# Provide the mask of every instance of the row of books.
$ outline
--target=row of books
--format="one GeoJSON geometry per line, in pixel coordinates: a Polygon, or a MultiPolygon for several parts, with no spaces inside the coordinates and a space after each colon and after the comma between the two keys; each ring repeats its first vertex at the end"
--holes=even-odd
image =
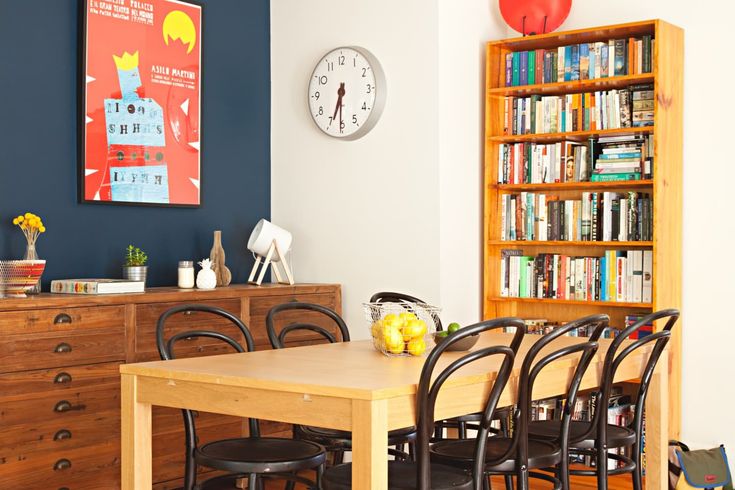
{"type": "Polygon", "coordinates": [[[599,138],[593,150],[596,154],[590,181],[606,181],[637,180],[641,178],[651,179],[653,172],[653,138],[649,135],[617,135],[599,138]]]}
{"type": "MultiPolygon", "coordinates": [[[[525,326],[527,334],[536,335],[546,335],[565,325],[565,322],[553,322],[546,319],[524,319],[525,326]]],[[[624,326],[619,328],[614,326],[605,327],[600,338],[609,339],[617,337],[624,329],[638,322],[644,316],[640,315],[626,315],[624,322],[624,326]]],[[[649,323],[639,328],[634,334],[629,336],[629,339],[635,340],[650,335],[653,331],[653,324],[649,323]]],[[[565,336],[576,337],[590,337],[592,333],[588,326],[584,326],[569,331],[565,336]]],[[[504,333],[515,333],[515,327],[504,327],[504,333]]]]}
{"type": "Polygon", "coordinates": [[[559,254],[540,254],[536,256],[524,256],[522,250],[514,249],[502,249],[500,260],[500,297],[508,297],[587,301],[625,302],[634,303],[650,303],[652,296],[652,276],[653,256],[651,250],[608,250],[602,257],[592,256],[571,256],[559,254]]]}
{"type": "Polygon", "coordinates": [[[558,133],[580,131],[590,131],[649,126],[653,124],[653,84],[640,84],[621,89],[549,96],[535,95],[524,97],[504,97],[504,135],[512,135],[558,133]]]}
{"type": "Polygon", "coordinates": [[[498,184],[529,184],[598,181],[616,181],[650,179],[653,173],[653,139],[651,135],[643,134],[592,137],[585,143],[566,141],[546,144],[525,142],[520,143],[500,144],[498,150],[498,184]]]}
{"type": "Polygon", "coordinates": [[[501,194],[501,241],[652,241],[652,225],[653,217],[650,194],[638,192],[582,192],[580,200],[561,200],[559,196],[526,192],[515,194],[501,194]]]}
{"type": "Polygon", "coordinates": [[[563,46],[556,48],[512,52],[505,55],[505,87],[602,78],[647,73],[652,72],[652,56],[654,40],[649,34],[638,38],[619,39],[602,42],[586,43],[563,46]]]}

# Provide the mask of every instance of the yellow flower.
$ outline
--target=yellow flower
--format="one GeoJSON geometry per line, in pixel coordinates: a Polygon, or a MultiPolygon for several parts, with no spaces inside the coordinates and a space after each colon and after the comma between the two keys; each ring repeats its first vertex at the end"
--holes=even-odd
{"type": "Polygon", "coordinates": [[[33,215],[29,212],[26,212],[24,216],[26,219],[30,219],[33,215]]]}
{"type": "Polygon", "coordinates": [[[17,219],[19,223],[21,223],[25,220],[24,216],[21,215],[16,218],[17,219]]]}
{"type": "Polygon", "coordinates": [[[39,230],[41,233],[45,233],[46,229],[44,226],[41,226],[39,230]]]}
{"type": "Polygon", "coordinates": [[[18,225],[19,223],[19,222],[18,218],[14,218],[12,222],[14,226],[15,225],[18,225]]]}

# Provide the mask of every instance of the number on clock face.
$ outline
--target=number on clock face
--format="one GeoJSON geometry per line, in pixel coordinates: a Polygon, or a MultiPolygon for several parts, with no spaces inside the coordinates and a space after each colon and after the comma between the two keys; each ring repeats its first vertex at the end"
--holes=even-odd
{"type": "Polygon", "coordinates": [[[309,107],[313,120],[322,131],[331,136],[348,139],[354,139],[363,135],[374,125],[383,104],[380,90],[384,90],[382,72],[377,61],[367,52],[348,47],[342,47],[334,50],[325,55],[316,66],[310,80],[308,96],[309,107]]]}

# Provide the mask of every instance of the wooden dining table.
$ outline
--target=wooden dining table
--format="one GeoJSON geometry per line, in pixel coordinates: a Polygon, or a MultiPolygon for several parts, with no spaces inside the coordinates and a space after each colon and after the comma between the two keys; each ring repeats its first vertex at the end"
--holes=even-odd
{"type": "MultiPolygon", "coordinates": [[[[387,490],[387,431],[416,425],[415,393],[425,357],[388,357],[374,350],[371,341],[353,341],[246,353],[121,365],[122,407],[122,489],[127,490],[149,489],[152,485],[152,405],[170,407],[352,431],[353,443],[353,489],[387,490]]],[[[646,407],[646,489],[657,490],[667,488],[667,442],[668,356],[665,352],[655,372],[646,407]]],[[[446,383],[438,396],[435,414],[437,421],[482,410],[501,361],[496,356],[475,362],[461,369],[446,383]]],[[[560,359],[547,367],[537,379],[533,394],[535,400],[564,394],[575,363],[571,359],[560,359]]],[[[625,360],[618,371],[616,381],[632,380],[640,377],[649,349],[641,348],[625,360]]],[[[516,402],[520,361],[538,337],[527,335],[519,352],[513,374],[500,401],[502,407],[516,402]]],[[[598,387],[604,356],[610,341],[601,339],[599,351],[582,381],[582,390],[598,387]]],[[[493,345],[508,345],[511,334],[483,333],[475,348],[493,345]]],[[[438,364],[444,367],[463,353],[446,352],[438,364]]],[[[555,347],[583,341],[579,338],[563,337],[551,345],[555,347]]]]}

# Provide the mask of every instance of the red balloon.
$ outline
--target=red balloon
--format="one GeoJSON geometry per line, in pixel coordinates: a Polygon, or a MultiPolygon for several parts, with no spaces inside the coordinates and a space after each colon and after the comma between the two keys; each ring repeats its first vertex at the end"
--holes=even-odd
{"type": "Polygon", "coordinates": [[[571,9],[572,0],[499,0],[499,5],[503,18],[509,26],[520,33],[524,33],[524,15],[525,17],[525,34],[539,34],[551,32],[558,28],[566,19],[571,9]],[[544,22],[546,18],[546,24],[544,30],[544,22]]]}

